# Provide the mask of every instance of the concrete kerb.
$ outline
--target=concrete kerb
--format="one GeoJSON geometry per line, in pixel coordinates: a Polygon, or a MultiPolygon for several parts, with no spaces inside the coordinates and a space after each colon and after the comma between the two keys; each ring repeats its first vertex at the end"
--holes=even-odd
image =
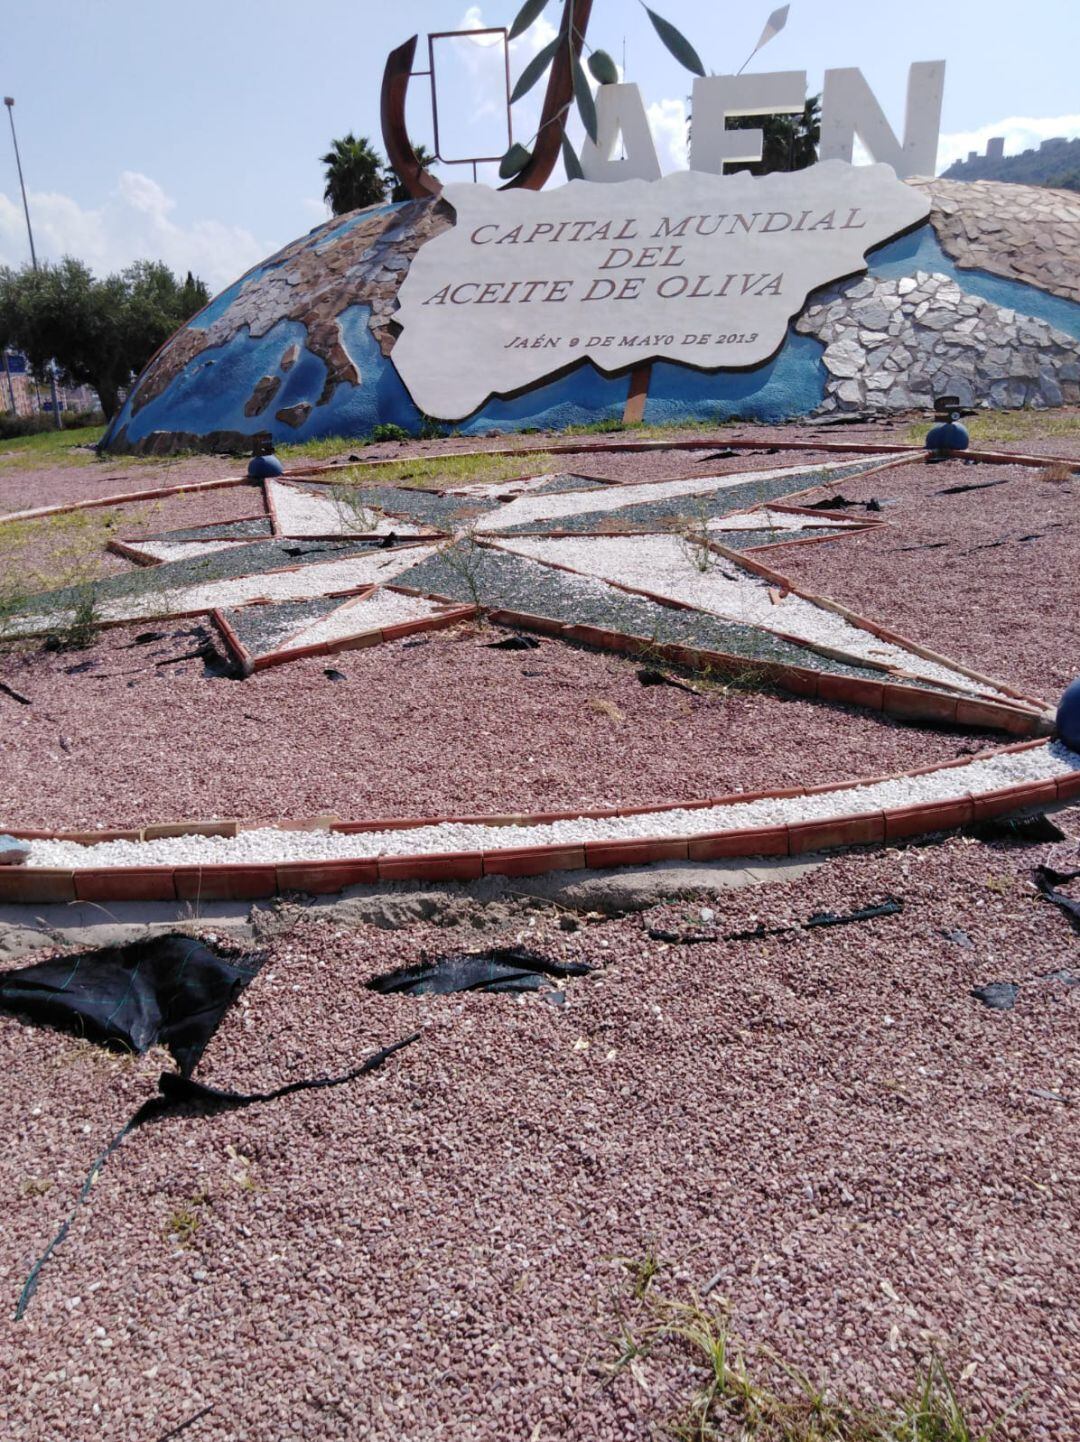
{"type": "Polygon", "coordinates": [[[398,882],[354,885],[337,894],[313,897],[300,894],[259,901],[69,903],[38,905],[0,904],[0,963],[9,964],[32,952],[60,946],[97,947],[120,944],[167,931],[221,932],[239,940],[257,940],[306,921],[329,921],[346,925],[368,924],[393,931],[425,920],[453,926],[477,912],[487,913],[486,920],[495,923],[505,913],[538,904],[574,913],[599,913],[607,917],[645,910],[666,901],[691,899],[745,887],[795,880],[824,864],[824,857],[780,857],[753,861],[671,862],[525,876],[488,876],[469,882],[398,882]]]}

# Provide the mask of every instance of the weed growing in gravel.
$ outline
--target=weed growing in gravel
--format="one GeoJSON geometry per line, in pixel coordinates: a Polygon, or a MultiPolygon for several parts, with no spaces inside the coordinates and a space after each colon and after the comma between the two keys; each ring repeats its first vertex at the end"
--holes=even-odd
{"type": "Polygon", "coordinates": [[[776,690],[769,676],[768,667],[749,661],[737,667],[733,667],[725,673],[709,671],[704,679],[713,681],[729,694],[758,694],[776,690]]]}
{"type": "Polygon", "coordinates": [[[78,651],[87,649],[94,644],[100,619],[96,594],[92,584],[85,584],[80,588],[77,600],[67,623],[57,632],[60,649],[78,651]]]}
{"type": "Polygon", "coordinates": [[[1062,483],[1069,482],[1080,474],[1066,463],[1060,462],[1040,467],[1036,472],[1036,478],[1042,481],[1054,483],[1062,483]]]}
{"type": "Polygon", "coordinates": [[[985,884],[988,890],[998,895],[1006,895],[1012,890],[1015,884],[1015,877],[1006,874],[999,876],[991,876],[987,878],[985,884]]]}
{"type": "Polygon", "coordinates": [[[110,1073],[129,1068],[136,1062],[138,1054],[118,1039],[113,1039],[107,1047],[81,1037],[57,1055],[56,1065],[59,1069],[86,1066],[102,1069],[110,1073]]]}
{"type": "Polygon", "coordinates": [[[587,704],[590,710],[616,723],[621,723],[626,719],[625,714],[615,703],[603,698],[589,698],[587,704]]]}
{"type": "MultiPolygon", "coordinates": [[[[25,593],[57,588],[97,576],[101,571],[107,543],[115,534],[121,518],[119,511],[96,509],[25,521],[5,521],[0,516],[0,571],[5,589],[14,588],[25,593]]],[[[142,524],[148,511],[141,509],[124,517],[126,525],[135,526],[142,524]]]]}
{"type": "Polygon", "coordinates": [[[166,1236],[177,1242],[182,1247],[189,1245],[202,1223],[202,1211],[210,1200],[209,1192],[200,1190],[174,1210],[166,1221],[165,1230],[166,1236]]]}
{"type": "Polygon", "coordinates": [[[891,1404],[879,1406],[841,1397],[762,1347],[759,1353],[791,1384],[781,1392],[753,1366],[747,1346],[732,1329],[727,1308],[713,1309],[696,1296],[686,1304],[648,1289],[654,1272],[642,1287],[638,1271],[633,1293],[640,1319],[636,1324],[620,1313],[615,1357],[606,1370],[609,1385],[626,1369],[641,1384],[645,1361],[687,1363],[703,1376],[688,1403],[669,1420],[666,1433],[679,1442],[845,1442],[988,1442],[1005,1420],[1005,1414],[983,1429],[975,1424],[939,1356],[931,1354],[922,1377],[891,1404]]]}
{"type": "Polygon", "coordinates": [[[709,529],[710,513],[708,500],[700,500],[694,513],[679,529],[679,535],[685,555],[696,570],[704,574],[717,564],[718,557],[712,546],[712,539],[709,529]]]}
{"type": "Polygon", "coordinates": [[[42,1196],[51,1191],[54,1185],[53,1180],[31,1176],[22,1179],[19,1189],[20,1196],[25,1198],[42,1196]]]}
{"type": "Polygon", "coordinates": [[[476,543],[474,527],[468,527],[459,534],[454,544],[441,552],[441,560],[462,582],[468,594],[470,602],[478,608],[477,624],[482,626],[484,619],[481,595],[481,577],[487,554],[484,548],[476,543]]]}
{"type": "Polygon", "coordinates": [[[615,1258],[626,1270],[632,1282],[633,1297],[638,1301],[644,1298],[652,1282],[665,1265],[650,1243],[646,1248],[644,1255],[640,1258],[624,1257],[615,1258]]]}
{"type": "Polygon", "coordinates": [[[331,497],[340,526],[344,532],[365,534],[376,532],[383,515],[379,511],[365,504],[363,492],[354,485],[336,485],[331,488],[331,497]]]}
{"type": "Polygon", "coordinates": [[[226,1153],[230,1161],[237,1170],[230,1170],[228,1174],[230,1182],[240,1190],[251,1192],[256,1192],[260,1188],[253,1174],[254,1168],[254,1163],[252,1158],[241,1152],[233,1144],[227,1144],[226,1153]]]}

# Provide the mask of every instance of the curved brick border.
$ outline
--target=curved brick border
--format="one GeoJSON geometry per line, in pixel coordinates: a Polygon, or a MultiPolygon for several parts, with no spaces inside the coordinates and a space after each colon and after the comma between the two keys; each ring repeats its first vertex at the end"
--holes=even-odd
{"type": "MultiPolygon", "coordinates": [[[[486,875],[530,875],[551,871],[639,864],[671,859],[700,861],[761,855],[793,855],[855,845],[895,842],[1032,808],[1053,805],[1080,798],[1080,770],[1061,776],[884,810],[866,811],[773,826],[705,832],[691,837],[624,839],[570,844],[329,860],[170,866],[88,867],[83,869],[7,868],[0,870],[0,902],[27,903],[260,899],[287,892],[334,893],[355,884],[409,880],[446,881],[474,880],[486,875]]],[[[340,823],[327,817],[279,826],[283,831],[324,827],[344,833],[414,829],[440,820],[492,826],[541,824],[556,820],[613,818],[673,809],[694,810],[730,803],[847,791],[862,786],[967,766],[976,760],[1047,745],[1043,738],[937,766],[825,786],[742,793],[688,803],[510,816],[427,818],[340,823]]],[[[233,822],[177,823],[124,832],[72,833],[14,832],[24,839],[70,840],[87,846],[109,840],[145,840],[185,834],[232,836],[255,823],[233,822]]]]}
{"type": "MultiPolygon", "coordinates": [[[[742,450],[750,453],[778,448],[783,451],[861,455],[888,454],[902,460],[916,461],[927,456],[924,447],[885,441],[875,443],[806,440],[770,441],[727,438],[722,432],[712,439],[668,439],[539,445],[531,447],[505,447],[445,452],[454,458],[525,457],[542,453],[550,455],[583,455],[599,453],[639,453],[660,450],[714,450],[720,448],[742,450]]],[[[176,485],[0,514],[0,525],[11,522],[40,519],[80,510],[113,506],[207,490],[244,485],[261,486],[261,481],[244,475],[176,485]]],[[[949,453],[957,458],[1038,468],[1062,464],[1080,470],[1080,459],[972,449],[949,453]]],[[[351,461],[338,461],[293,468],[283,473],[284,480],[312,480],[341,469],[369,468],[376,472],[379,467],[399,464],[402,457],[385,457],[351,461]]]]}

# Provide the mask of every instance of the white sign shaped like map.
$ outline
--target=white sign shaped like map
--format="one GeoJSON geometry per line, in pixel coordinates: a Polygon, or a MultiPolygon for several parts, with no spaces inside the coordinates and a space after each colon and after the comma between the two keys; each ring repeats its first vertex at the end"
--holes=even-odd
{"type": "Polygon", "coordinates": [[[763,363],[776,352],[811,290],[866,269],[866,252],[927,218],[929,199],[898,180],[889,165],[857,166],[830,160],[797,172],[758,177],[682,171],[657,180],[602,184],[574,181],[550,191],[496,191],[477,184],[448,185],[441,196],[456,212],[456,224],[421,247],[399,292],[399,334],[391,358],[416,404],[426,415],[450,421],[466,417],[493,395],[507,396],[588,358],[608,374],[657,358],[708,369],[742,369],[763,363]]]}

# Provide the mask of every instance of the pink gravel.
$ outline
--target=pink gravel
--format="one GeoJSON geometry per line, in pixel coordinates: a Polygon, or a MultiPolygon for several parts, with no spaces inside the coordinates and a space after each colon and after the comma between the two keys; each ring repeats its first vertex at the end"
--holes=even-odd
{"type": "Polygon", "coordinates": [[[632,661],[544,641],[536,652],[499,652],[483,645],[506,635],[496,628],[433,634],[425,645],[395,643],[272,669],[243,682],[205,678],[201,660],[159,665],[196,647],[192,622],[153,623],[169,640],[139,647],[130,643],[147,625],[107,630],[86,654],[31,652],[0,657],[0,678],[33,701],[22,707],[1,696],[5,724],[0,736],[0,794],[6,798],[2,824],[30,829],[143,825],[155,820],[221,817],[294,818],[330,812],[347,819],[533,811],[670,801],[881,774],[946,760],[988,744],[987,736],[902,725],[876,713],[777,696],[724,694],[704,688],[699,698],[669,687],[641,687],[632,661]],[[87,672],[64,674],[87,659],[97,664],[87,672]],[[327,665],[346,676],[343,682],[326,678],[327,665]]]}
{"type": "Polygon", "coordinates": [[[91,459],[74,464],[56,464],[31,468],[25,467],[21,453],[16,462],[4,462],[4,445],[0,441],[0,514],[45,506],[81,501],[245,474],[246,461],[211,455],[179,458],[167,461],[131,461],[120,458],[91,459]]]}
{"type": "Polygon", "coordinates": [[[1062,482],[1046,479],[1039,469],[1002,465],[969,465],[956,460],[943,464],[902,466],[864,480],[848,480],[821,488],[822,498],[840,493],[849,499],[888,498],[895,501],[880,514],[888,526],[837,542],[766,552],[768,563],[802,586],[832,598],[949,657],[1055,704],[1065,686],[1076,676],[1080,645],[1075,600],[1080,564],[1080,476],[1062,482]],[[999,480],[1007,483],[947,497],[933,493],[958,485],[982,485],[999,480]]]}
{"type": "MultiPolygon", "coordinates": [[[[79,556],[80,579],[91,579],[132,569],[132,563],[105,549],[110,539],[135,539],[167,531],[266,515],[262,487],[243,485],[234,488],[144,501],[134,492],[130,501],[107,508],[86,511],[88,535],[100,531],[101,547],[79,556]]],[[[19,525],[18,542],[3,554],[9,577],[17,574],[36,590],[43,575],[54,585],[72,564],[71,549],[80,542],[67,517],[61,517],[55,522],[47,520],[19,525]]],[[[0,513],[0,546],[4,545],[3,517],[0,513]]]]}
{"type": "MultiPolygon", "coordinates": [[[[713,1278],[741,1335],[842,1390],[878,1399],[907,1385],[937,1345],[981,1424],[1026,1394],[1004,1436],[1071,1442],[1080,1428],[1075,1128],[1080,992],[1044,974],[1075,966],[1075,934],[1029,885],[1031,864],[1078,847],[1001,847],[955,839],[936,846],[849,855],[798,881],[709,899],[719,932],[902,896],[902,916],[758,941],[671,947],[648,939],[646,927],[701,923],[697,906],[668,907],[566,934],[550,910],[521,908],[486,930],[351,928],[301,916],[272,943],[269,963],[223,1024],[198,1073],[205,1082],[248,1090],[345,1070],[374,1049],[420,1027],[422,1039],[368,1079],[213,1118],[173,1118],[135,1132],[106,1167],[20,1324],[0,1320],[6,1436],[146,1442],[209,1408],[191,1430],[200,1442],[252,1439],[568,1439],[609,1442],[653,1439],[702,1378],[664,1349],[604,1387],[619,1345],[617,1308],[634,1313],[624,1263],[651,1250],[665,1263],[653,1286],[681,1300],[713,1278]],[[363,988],[369,977],[441,949],[517,940],[600,968],[593,978],[568,983],[565,1006],[504,996],[380,997],[363,988]],[[969,996],[972,984],[1020,980],[1017,1008],[993,1013],[969,996]],[[186,1248],[168,1236],[168,1219],[187,1209],[199,1222],[186,1248]],[[955,927],[968,932],[970,948],[942,938],[955,927]]],[[[53,1192],[8,1206],[0,1281],[10,1302],[74,1196],[82,1169],[150,1079],[146,1062],[87,1086],[88,1071],[63,1066],[71,1041],[1,1024],[8,1135],[18,1138],[17,1167],[58,1182],[53,1192]]]]}

